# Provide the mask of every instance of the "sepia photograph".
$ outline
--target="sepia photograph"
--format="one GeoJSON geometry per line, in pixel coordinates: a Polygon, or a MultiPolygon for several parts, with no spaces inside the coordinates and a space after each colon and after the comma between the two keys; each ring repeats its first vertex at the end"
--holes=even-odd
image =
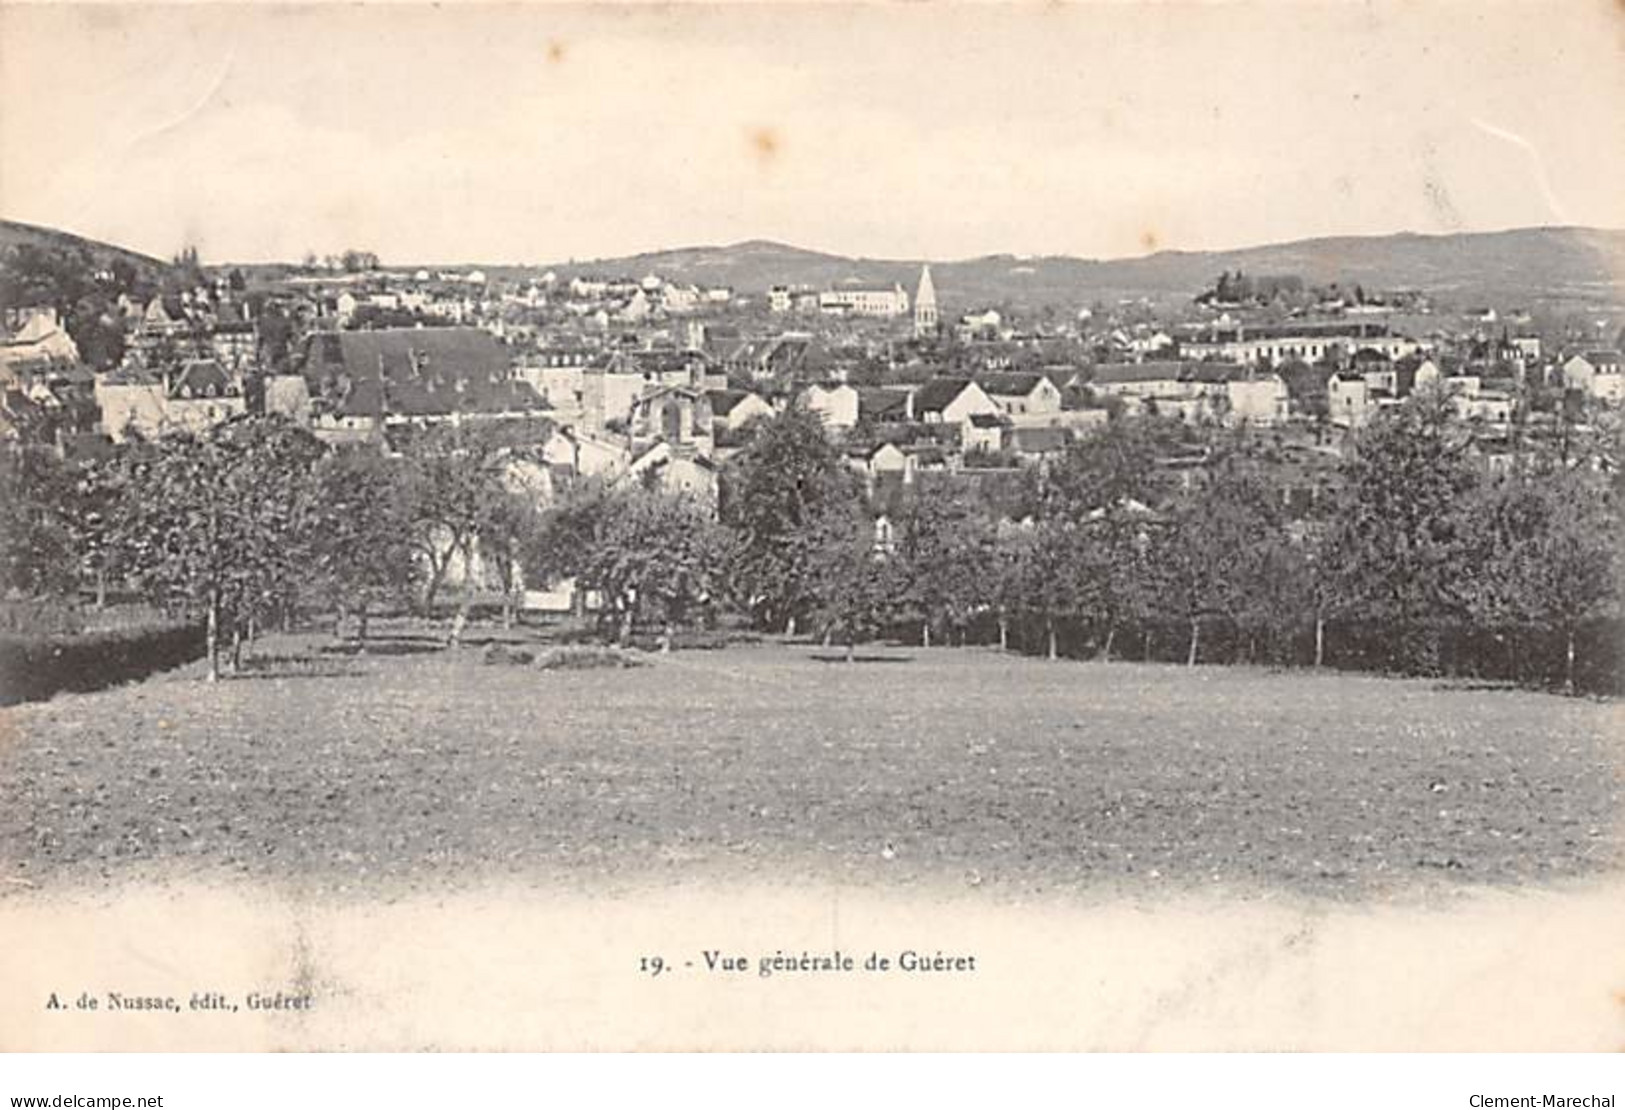
{"type": "MultiPolygon", "coordinates": [[[[3,1052],[1619,1052],[1625,1045],[1625,142],[1625,9],[1615,2],[541,3],[0,4],[0,1048],[3,1052]]],[[[1612,1090],[1554,1090],[1560,1106],[1614,1106],[1612,1090]]]]}

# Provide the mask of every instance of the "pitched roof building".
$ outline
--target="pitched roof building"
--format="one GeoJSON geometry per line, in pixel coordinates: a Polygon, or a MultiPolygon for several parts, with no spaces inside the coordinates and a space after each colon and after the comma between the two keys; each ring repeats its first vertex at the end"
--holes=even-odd
{"type": "Polygon", "coordinates": [[[490,333],[475,328],[447,327],[316,333],[307,339],[300,368],[310,390],[318,420],[327,415],[353,427],[356,421],[421,423],[475,417],[526,416],[545,412],[549,406],[530,384],[515,377],[506,352],[490,333]]]}

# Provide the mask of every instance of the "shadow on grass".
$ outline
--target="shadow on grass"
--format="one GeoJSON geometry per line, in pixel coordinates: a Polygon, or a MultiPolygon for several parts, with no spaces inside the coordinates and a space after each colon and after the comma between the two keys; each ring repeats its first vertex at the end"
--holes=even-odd
{"type": "Polygon", "coordinates": [[[227,681],[275,680],[292,679],[354,679],[364,677],[365,671],[350,669],[324,668],[305,668],[282,670],[246,670],[235,673],[227,673],[222,676],[227,681]]]}
{"type": "Polygon", "coordinates": [[[395,656],[436,653],[446,648],[444,640],[425,637],[380,637],[367,639],[364,652],[361,644],[351,641],[324,645],[318,649],[323,655],[353,656],[362,655],[395,656]]]}
{"type": "Polygon", "coordinates": [[[339,661],[306,654],[268,654],[253,656],[244,660],[242,669],[224,674],[231,680],[250,679],[311,678],[348,678],[361,677],[365,672],[346,665],[339,661]]]}
{"type": "Polygon", "coordinates": [[[849,659],[843,652],[838,654],[813,654],[808,657],[812,660],[824,663],[845,663],[849,662],[858,663],[907,663],[915,661],[912,656],[876,655],[857,654],[849,659]]]}

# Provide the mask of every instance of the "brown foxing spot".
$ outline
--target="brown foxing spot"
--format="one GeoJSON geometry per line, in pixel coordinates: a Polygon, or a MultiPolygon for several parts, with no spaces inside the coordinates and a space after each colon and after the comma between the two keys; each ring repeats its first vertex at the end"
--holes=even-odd
{"type": "Polygon", "coordinates": [[[546,48],[546,55],[548,62],[556,64],[560,63],[565,59],[567,51],[567,45],[562,41],[555,39],[550,39],[546,48]]]}
{"type": "Polygon", "coordinates": [[[1150,252],[1157,251],[1160,241],[1154,229],[1148,228],[1142,232],[1140,239],[1140,244],[1145,251],[1150,252]]]}
{"type": "Polygon", "coordinates": [[[770,127],[758,127],[751,130],[748,137],[750,148],[757,158],[765,164],[775,159],[780,151],[782,143],[776,131],[770,127]]]}

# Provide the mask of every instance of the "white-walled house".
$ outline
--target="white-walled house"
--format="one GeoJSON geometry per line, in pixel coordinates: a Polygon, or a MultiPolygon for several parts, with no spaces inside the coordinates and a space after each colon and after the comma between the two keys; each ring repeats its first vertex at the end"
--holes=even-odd
{"type": "Polygon", "coordinates": [[[115,442],[121,442],[135,434],[149,439],[180,432],[200,432],[246,413],[246,401],[240,384],[212,360],[192,360],[168,374],[116,373],[98,376],[93,391],[101,413],[101,431],[115,442]]]}
{"type": "Polygon", "coordinates": [[[724,390],[709,392],[713,415],[717,423],[731,431],[739,431],[754,420],[772,418],[776,412],[772,405],[757,392],[742,390],[724,390]]]}
{"type": "Polygon", "coordinates": [[[877,445],[849,448],[846,456],[850,466],[869,480],[886,474],[902,474],[906,477],[912,477],[912,465],[907,453],[894,443],[886,442],[877,445]]]}
{"type": "Polygon", "coordinates": [[[1574,355],[1563,363],[1563,379],[1566,388],[1580,391],[1595,399],[1617,404],[1625,401],[1625,376],[1622,372],[1620,352],[1609,350],[1597,350],[1574,355]]]}
{"type": "Polygon", "coordinates": [[[842,431],[850,430],[858,423],[860,407],[860,394],[855,387],[842,383],[825,385],[815,384],[807,388],[802,395],[802,402],[808,410],[818,414],[827,428],[842,431]]]}
{"type": "Polygon", "coordinates": [[[1289,418],[1289,392],[1283,379],[1278,374],[1270,373],[1247,377],[1230,379],[1224,384],[1227,406],[1226,421],[1233,424],[1244,422],[1254,425],[1267,426],[1283,422],[1289,418]]]}
{"type": "Polygon", "coordinates": [[[1352,429],[1360,428],[1368,422],[1374,407],[1371,401],[1369,384],[1363,375],[1350,372],[1334,373],[1328,380],[1327,391],[1329,419],[1334,426],[1352,429]]]}
{"type": "Polygon", "coordinates": [[[1004,411],[976,382],[964,379],[935,379],[921,386],[909,395],[908,414],[914,420],[926,423],[963,423],[976,413],[998,414],[1004,411]]]}
{"type": "Polygon", "coordinates": [[[48,307],[33,307],[8,312],[4,327],[0,332],[0,369],[16,364],[41,361],[50,362],[79,362],[79,350],[60,319],[56,309],[48,307]]]}
{"type": "Polygon", "coordinates": [[[1062,393],[1048,376],[1042,373],[1027,372],[987,375],[980,379],[981,389],[1006,413],[1011,415],[1059,413],[1062,407],[1062,393]]]}

